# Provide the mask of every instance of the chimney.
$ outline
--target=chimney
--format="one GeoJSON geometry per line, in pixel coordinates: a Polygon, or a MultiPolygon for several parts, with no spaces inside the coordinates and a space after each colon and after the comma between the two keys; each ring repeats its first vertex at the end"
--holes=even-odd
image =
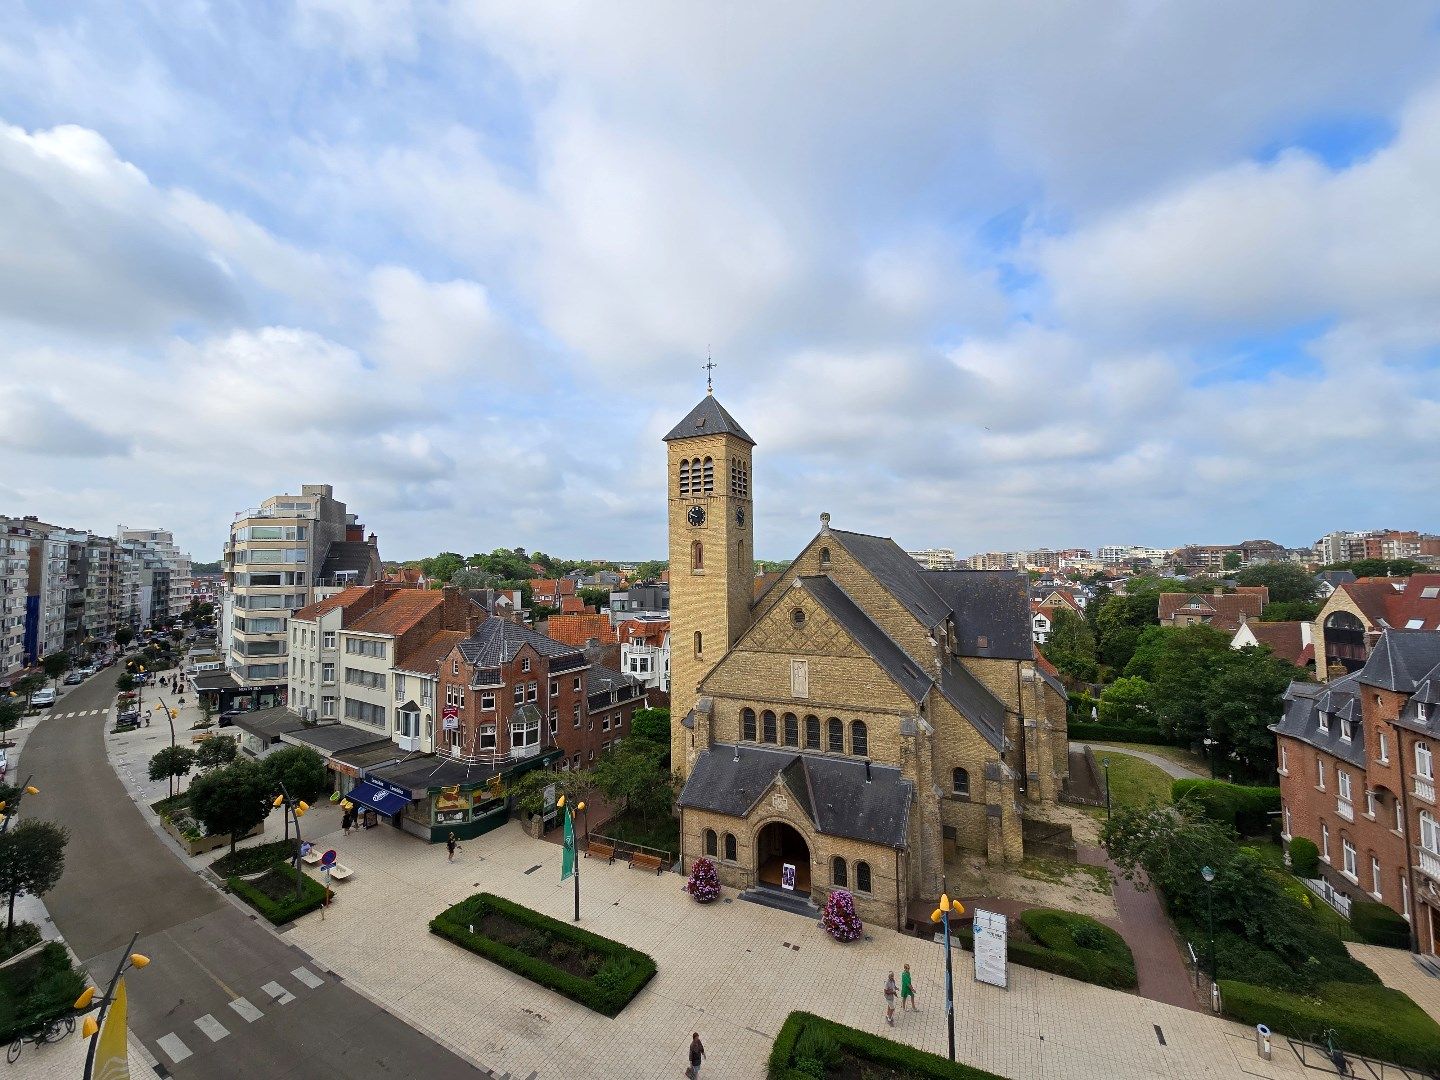
{"type": "Polygon", "coordinates": [[[1221,586],[1216,586],[1213,590],[1213,596],[1221,596],[1225,594],[1225,589],[1221,586]]]}

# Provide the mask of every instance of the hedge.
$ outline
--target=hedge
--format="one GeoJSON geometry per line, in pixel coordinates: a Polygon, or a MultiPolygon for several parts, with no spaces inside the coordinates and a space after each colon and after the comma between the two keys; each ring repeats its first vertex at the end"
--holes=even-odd
{"type": "Polygon", "coordinates": [[[1152,745],[1188,747],[1188,742],[1154,727],[1072,721],[1068,725],[1068,736],[1071,741],[1092,742],[1123,742],[1152,745]]]}
{"type": "Polygon", "coordinates": [[[1404,993],[1378,985],[1326,983],[1307,996],[1221,979],[1220,984],[1224,1014],[1246,1025],[1266,1024],[1276,1033],[1315,1042],[1326,1028],[1335,1029],[1337,1046],[1346,1052],[1428,1071],[1440,1070],[1440,1026],[1404,993]]]}
{"type": "Polygon", "coordinates": [[[298,875],[302,880],[301,893],[297,900],[292,892],[283,900],[273,899],[258,887],[273,877],[281,877],[287,879],[289,885],[293,885],[297,875],[295,868],[285,864],[277,863],[266,877],[253,882],[244,881],[234,875],[226,879],[229,890],[254,907],[273,924],[278,925],[289,922],[320,907],[324,903],[326,891],[323,885],[302,873],[298,875]]]}
{"type": "Polygon", "coordinates": [[[87,985],[84,977],[74,969],[64,945],[51,941],[37,953],[0,970],[0,1045],[7,1044],[20,1035],[29,1034],[49,1020],[71,1014],[74,1001],[87,985]]]}
{"type": "MultiPolygon", "coordinates": [[[[1067,944],[1064,950],[1050,947],[1038,940],[1033,941],[1013,934],[1007,940],[1007,957],[1010,962],[1077,980],[1118,989],[1130,989],[1137,985],[1133,957],[1128,947],[1116,932],[1088,917],[1055,909],[1034,909],[1022,914],[1021,923],[1028,934],[1067,944]],[[1073,933],[1082,925],[1092,926],[1105,937],[1106,946],[1102,951],[1089,950],[1074,944],[1073,933]],[[1041,928],[1037,934],[1026,921],[1026,916],[1036,916],[1031,920],[1041,928]]],[[[952,929],[952,934],[966,951],[973,951],[973,931],[967,927],[952,929]]]]}
{"type": "Polygon", "coordinates": [[[768,1080],[813,1080],[814,1072],[796,1068],[798,1050],[817,1041],[831,1044],[844,1055],[921,1080],[1004,1080],[996,1074],[957,1062],[804,1012],[798,1011],[789,1014],[774,1041],[767,1069],[768,1080]]]}
{"type": "Polygon", "coordinates": [[[1181,779],[1171,782],[1172,799],[1177,802],[1188,795],[1209,818],[1231,826],[1243,836],[1261,835],[1269,831],[1280,810],[1280,789],[1276,787],[1246,786],[1217,780],[1193,779],[1181,779]]]}
{"type": "Polygon", "coordinates": [[[653,958],[637,950],[534,911],[492,894],[478,893],[444,911],[430,922],[431,932],[606,1016],[616,1016],[640,991],[657,972],[653,958]],[[528,952],[471,930],[485,915],[494,913],[512,922],[585,949],[604,958],[595,975],[588,977],[577,976],[528,952]]]}
{"type": "Polygon", "coordinates": [[[1315,843],[1304,837],[1294,837],[1289,842],[1289,850],[1291,869],[1296,876],[1308,879],[1313,879],[1319,876],[1319,849],[1315,843]]]}
{"type": "Polygon", "coordinates": [[[287,840],[283,839],[251,847],[237,849],[232,856],[228,851],[210,863],[210,869],[222,877],[258,873],[275,865],[293,860],[297,842],[293,839],[287,840]]]}
{"type": "Polygon", "coordinates": [[[1380,946],[1409,949],[1411,942],[1410,926],[1403,917],[1384,904],[1372,901],[1354,901],[1351,905],[1349,920],[1352,927],[1364,942],[1380,946]]]}

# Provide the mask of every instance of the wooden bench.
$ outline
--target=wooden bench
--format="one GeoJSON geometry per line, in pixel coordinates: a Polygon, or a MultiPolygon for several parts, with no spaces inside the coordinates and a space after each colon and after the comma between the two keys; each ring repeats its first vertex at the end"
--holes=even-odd
{"type": "Polygon", "coordinates": [[[647,870],[654,870],[657,875],[663,870],[663,863],[661,857],[637,852],[631,854],[630,863],[632,868],[641,868],[647,870]]]}
{"type": "Polygon", "coordinates": [[[602,858],[609,863],[613,863],[615,854],[613,845],[592,841],[588,845],[586,853],[586,857],[602,858]]]}

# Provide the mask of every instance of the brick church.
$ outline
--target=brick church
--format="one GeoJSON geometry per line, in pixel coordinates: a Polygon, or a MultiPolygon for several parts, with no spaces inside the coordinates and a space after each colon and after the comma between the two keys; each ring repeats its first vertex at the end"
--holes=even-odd
{"type": "Polygon", "coordinates": [[[1027,579],[1020,571],[925,571],[889,538],[831,528],[829,514],[820,514],[820,530],[779,578],[758,591],[754,574],[752,464],[755,442],[710,393],[666,436],[672,644],[673,767],[683,780],[679,804],[683,866],[704,854],[715,861],[721,881],[734,888],[820,904],[833,888],[849,888],[864,919],[901,928],[912,904],[928,912],[941,891],[945,858],[968,852],[1002,863],[1021,859],[1023,819],[1056,799],[1068,770],[1064,689],[1033,649],[1027,579]]]}

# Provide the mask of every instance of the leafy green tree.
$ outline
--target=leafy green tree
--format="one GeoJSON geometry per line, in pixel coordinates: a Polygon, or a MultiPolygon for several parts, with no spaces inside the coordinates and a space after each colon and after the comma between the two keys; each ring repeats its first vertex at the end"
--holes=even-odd
{"type": "Polygon", "coordinates": [[[1158,593],[1143,592],[1137,594],[1111,595],[1103,601],[1096,614],[1095,623],[1098,639],[1098,653],[1101,661],[1116,671],[1123,670],[1129,662],[1146,627],[1156,625],[1158,618],[1158,593]]]}
{"type": "Polygon", "coordinates": [[[1230,636],[1205,624],[1193,624],[1187,626],[1162,629],[1163,648],[1155,658],[1151,683],[1150,711],[1164,730],[1189,741],[1200,741],[1208,732],[1208,687],[1220,664],[1228,653],[1230,636]]]}
{"type": "Polygon", "coordinates": [[[609,604],[609,590],[605,588],[587,588],[578,589],[578,595],[582,602],[599,612],[609,604]]]}
{"type": "Polygon", "coordinates": [[[1059,671],[1077,681],[1092,682],[1098,678],[1099,672],[1094,635],[1082,616],[1063,606],[1053,610],[1051,629],[1044,646],[1044,654],[1059,671]]]}
{"type": "Polygon", "coordinates": [[[1151,689],[1146,681],[1137,677],[1122,677],[1113,682],[1102,691],[1098,711],[1100,722],[1106,724],[1139,725],[1146,723],[1151,689]]]}
{"type": "Polygon", "coordinates": [[[1277,562],[1250,567],[1240,572],[1236,577],[1237,584],[1244,586],[1264,586],[1269,588],[1270,603],[1314,600],[1318,594],[1318,585],[1313,576],[1298,564],[1289,562],[1277,562]]]}
{"type": "Polygon", "coordinates": [[[671,716],[669,708],[646,708],[636,710],[632,718],[631,733],[634,738],[642,739],[663,747],[668,752],[670,748],[671,732],[671,716]]]}
{"type": "Polygon", "coordinates": [[[541,814],[544,808],[544,790],[551,784],[555,784],[557,796],[564,795],[568,803],[582,801],[593,787],[589,773],[582,770],[555,772],[537,769],[523,774],[509,789],[513,804],[521,813],[525,819],[541,814]]]}
{"type": "Polygon", "coordinates": [[[117,690],[123,693],[127,693],[132,691],[136,688],[137,684],[135,676],[128,672],[120,674],[116,681],[117,690]]]}
{"type": "Polygon", "coordinates": [[[72,665],[72,659],[68,653],[63,651],[49,654],[42,661],[42,666],[46,676],[53,682],[65,674],[72,665]]]}
{"type": "Polygon", "coordinates": [[[1349,570],[1359,577],[1407,577],[1414,574],[1427,572],[1430,568],[1413,560],[1405,559],[1363,559],[1350,562],[1345,562],[1328,565],[1323,569],[1330,570],[1349,570]]]}
{"type": "Polygon", "coordinates": [[[195,764],[202,771],[209,771],[216,768],[227,766],[235,760],[238,750],[238,743],[231,738],[221,737],[213,737],[203,740],[195,750],[195,764]]]}
{"type": "Polygon", "coordinates": [[[123,626],[116,629],[114,639],[117,645],[121,648],[128,646],[135,636],[134,630],[129,627],[123,626]]]}
{"type": "Polygon", "coordinates": [[[1269,622],[1300,621],[1311,622],[1317,617],[1322,606],[1321,601],[1309,601],[1296,600],[1290,601],[1272,602],[1264,607],[1260,621],[1269,622]]]}
{"type": "Polygon", "coordinates": [[[29,697],[45,685],[46,679],[43,674],[36,672],[30,672],[18,680],[14,685],[15,692],[21,699],[28,701],[29,697]]]}
{"type": "Polygon", "coordinates": [[[288,746],[272,753],[263,759],[261,764],[272,794],[277,793],[282,782],[292,798],[310,800],[324,792],[328,785],[328,776],[322,757],[311,748],[299,746],[288,746]]]}
{"type": "Polygon", "coordinates": [[[459,554],[452,552],[444,552],[434,557],[421,560],[421,567],[426,576],[442,583],[448,582],[455,572],[459,570],[464,564],[464,560],[459,554]]]}
{"type": "Polygon", "coordinates": [[[561,614],[558,608],[537,604],[530,608],[531,617],[536,623],[546,620],[555,615],[561,614]]]}
{"type": "Polygon", "coordinates": [[[190,773],[196,764],[196,752],[189,747],[177,746],[165,747],[159,751],[150,759],[148,771],[149,779],[153,782],[163,780],[170,780],[170,795],[175,793],[174,779],[182,778],[190,773]]]}
{"type": "Polygon", "coordinates": [[[674,779],[661,763],[666,750],[646,740],[631,738],[602,756],[591,772],[594,786],[604,794],[613,806],[623,806],[623,811],[632,812],[644,823],[652,823],[671,812],[675,791],[674,779]]]}
{"type": "Polygon", "coordinates": [[[498,576],[487,571],[468,566],[456,571],[450,578],[448,583],[452,586],[462,589],[485,589],[502,587],[502,579],[498,576]]]}
{"type": "Polygon", "coordinates": [[[258,764],[242,757],[227,767],[199,775],[189,786],[189,800],[191,811],[212,835],[228,834],[230,838],[230,854],[234,854],[236,841],[265,820],[272,808],[273,786],[258,764]]]}
{"type": "Polygon", "coordinates": [[[1267,647],[1230,650],[1216,665],[1205,693],[1205,707],[1213,736],[1227,755],[1231,755],[1249,775],[1267,775],[1275,768],[1275,736],[1268,728],[1282,713],[1284,692],[1292,681],[1309,679],[1307,672],[1273,656],[1267,647]]]}
{"type": "Polygon", "coordinates": [[[24,893],[40,897],[56,885],[63,873],[68,833],[64,827],[48,821],[27,818],[21,820],[0,836],[0,893],[8,896],[7,934],[14,930],[14,905],[17,896],[24,893]]]}
{"type": "Polygon", "coordinates": [[[638,564],[632,578],[637,581],[650,581],[657,580],[668,568],[668,560],[651,560],[638,564]]]}
{"type": "Polygon", "coordinates": [[[24,713],[26,698],[16,697],[0,698],[0,746],[7,745],[6,738],[8,732],[17,727],[24,713]]]}
{"type": "Polygon", "coordinates": [[[1223,558],[1222,562],[1224,570],[1234,570],[1240,567],[1242,559],[1240,553],[1236,552],[1229,552],[1223,558]]]}

